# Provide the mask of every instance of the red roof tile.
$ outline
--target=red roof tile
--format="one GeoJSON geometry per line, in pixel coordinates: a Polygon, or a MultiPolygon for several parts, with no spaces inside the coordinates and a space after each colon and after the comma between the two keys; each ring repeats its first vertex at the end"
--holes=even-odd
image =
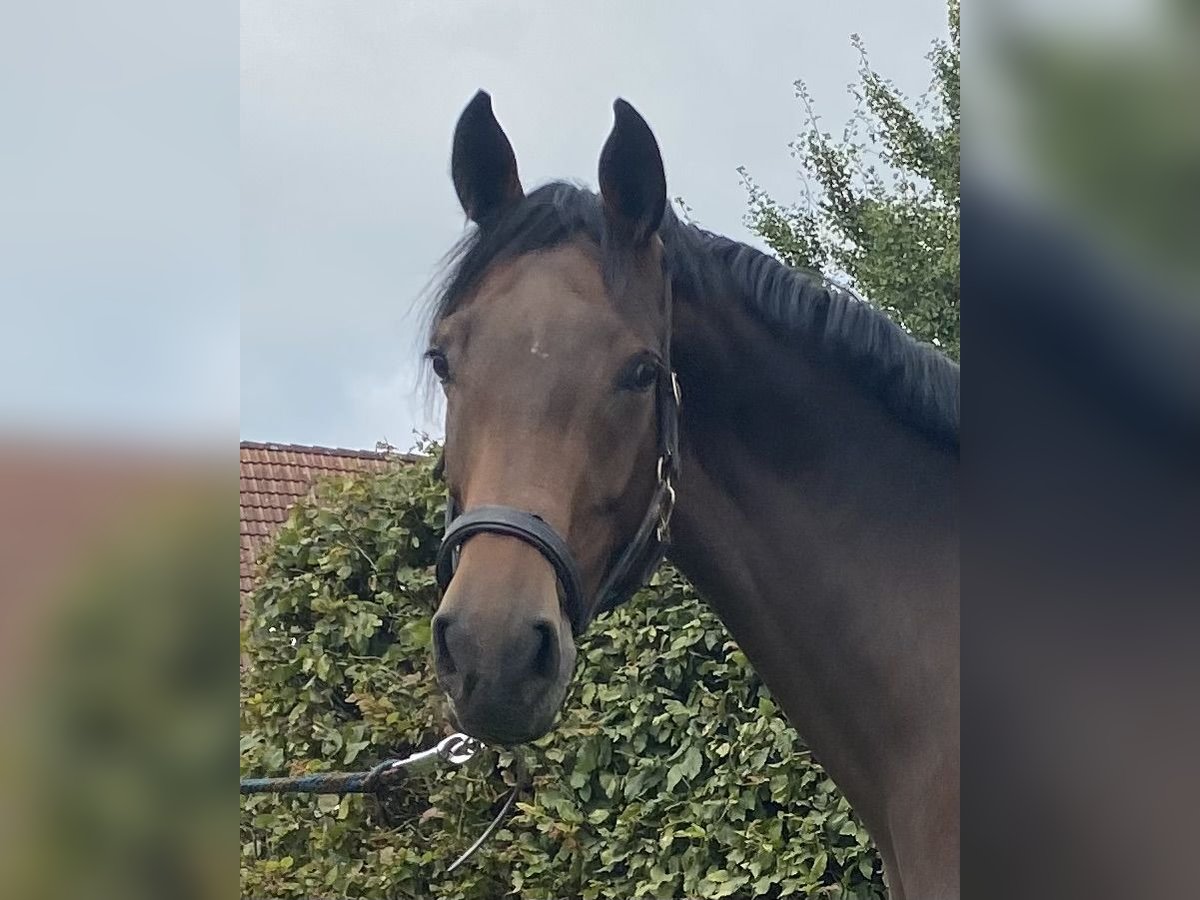
{"type": "Polygon", "coordinates": [[[286,521],[291,507],[308,493],[315,479],[340,473],[349,473],[366,470],[379,470],[396,461],[415,461],[418,457],[386,452],[243,441],[240,445],[240,512],[241,526],[240,589],[243,596],[251,589],[257,555],[270,541],[280,524],[286,521]]]}

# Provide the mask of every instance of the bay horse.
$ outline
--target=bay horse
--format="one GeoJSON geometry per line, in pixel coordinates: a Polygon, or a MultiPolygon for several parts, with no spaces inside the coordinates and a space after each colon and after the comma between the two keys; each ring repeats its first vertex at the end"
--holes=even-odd
{"type": "Polygon", "coordinates": [[[743,244],[679,221],[670,210],[660,149],[646,121],[623,99],[599,159],[599,194],[562,181],[524,192],[511,145],[482,90],[462,112],[453,137],[451,175],[462,208],[474,226],[456,247],[434,301],[428,358],[446,396],[444,456],[448,525],[436,572],[445,593],[432,623],[436,672],[459,727],[484,741],[517,746],[551,730],[574,672],[577,638],[597,614],[632,595],[666,553],[714,608],[782,708],[873,834],[892,897],[928,899],[959,896],[959,679],[958,366],[855,296],[743,244]]]}

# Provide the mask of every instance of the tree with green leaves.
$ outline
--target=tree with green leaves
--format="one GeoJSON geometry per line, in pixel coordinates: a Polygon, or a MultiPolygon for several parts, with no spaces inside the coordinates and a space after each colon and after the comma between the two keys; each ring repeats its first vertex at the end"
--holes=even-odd
{"type": "Polygon", "coordinates": [[[745,169],[740,170],[751,197],[747,223],[788,265],[812,269],[849,284],[917,337],[935,344],[957,361],[959,354],[960,88],[959,75],[959,0],[950,0],[948,41],[937,41],[928,56],[934,73],[930,90],[913,102],[870,66],[865,45],[857,35],[851,38],[861,57],[856,111],[839,139],[823,129],[804,82],[796,81],[796,92],[806,111],[806,130],[792,145],[809,193],[801,202],[787,206],[768,196],[745,169]]]}

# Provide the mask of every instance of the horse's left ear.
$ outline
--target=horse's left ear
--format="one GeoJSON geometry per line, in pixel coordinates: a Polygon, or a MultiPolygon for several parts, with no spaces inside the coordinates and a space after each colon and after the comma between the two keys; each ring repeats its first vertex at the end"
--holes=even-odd
{"type": "Polygon", "coordinates": [[[664,214],[666,203],[666,185],[664,168],[659,148],[651,129],[639,113],[622,98],[614,102],[615,121],[601,154],[599,168],[599,180],[606,219],[611,232],[617,237],[636,246],[644,244],[657,230],[664,214]]]}

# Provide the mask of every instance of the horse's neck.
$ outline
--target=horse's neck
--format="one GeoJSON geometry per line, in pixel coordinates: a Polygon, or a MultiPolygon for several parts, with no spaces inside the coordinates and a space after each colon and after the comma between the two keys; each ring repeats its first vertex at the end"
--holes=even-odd
{"type": "Polygon", "coordinates": [[[869,808],[898,776],[886,768],[921,750],[931,733],[946,734],[951,717],[957,735],[958,590],[956,501],[957,459],[906,427],[833,368],[809,359],[742,311],[737,301],[699,303],[677,296],[672,354],[683,388],[681,427],[683,463],[671,556],[716,609],[791,720],[866,819],[887,814],[869,808]]]}

